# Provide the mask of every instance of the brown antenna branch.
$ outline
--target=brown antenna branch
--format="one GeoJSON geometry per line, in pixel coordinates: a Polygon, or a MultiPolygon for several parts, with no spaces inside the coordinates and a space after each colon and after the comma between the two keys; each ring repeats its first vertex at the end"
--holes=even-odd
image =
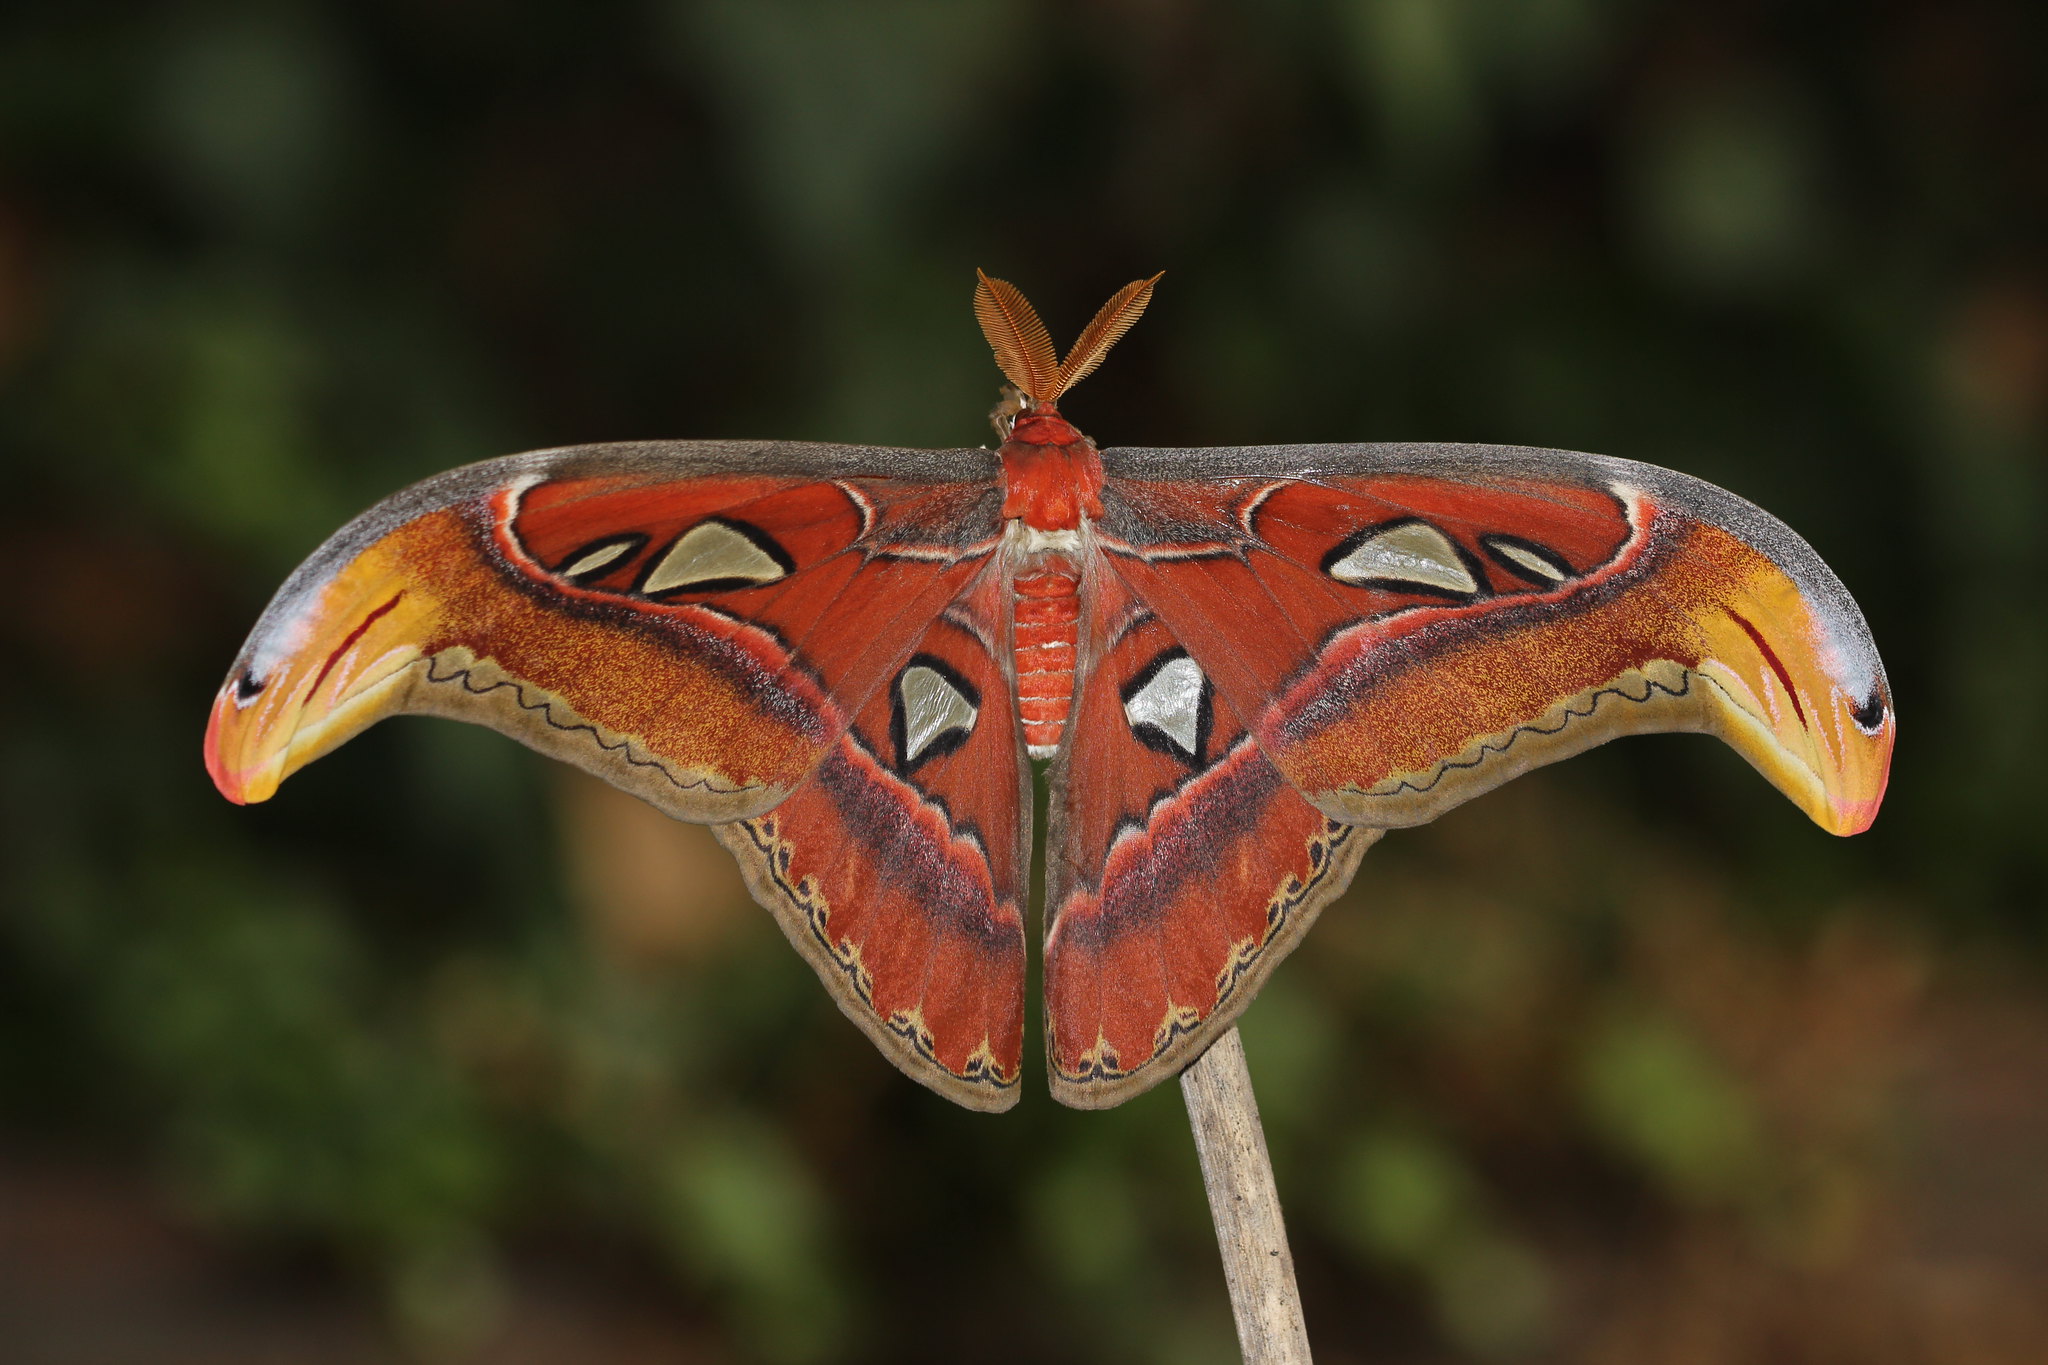
{"type": "Polygon", "coordinates": [[[1136,322],[1149,302],[1155,285],[1163,273],[1128,284],[1104,305],[1083,331],[1059,368],[1058,392],[1064,393],[1096,368],[1110,349],[1136,322]]]}
{"type": "Polygon", "coordinates": [[[979,272],[974,304],[977,318],[1004,375],[1029,398],[1051,403],[1058,394],[1060,369],[1057,352],[1042,321],[1025,297],[1010,283],[979,272]]]}

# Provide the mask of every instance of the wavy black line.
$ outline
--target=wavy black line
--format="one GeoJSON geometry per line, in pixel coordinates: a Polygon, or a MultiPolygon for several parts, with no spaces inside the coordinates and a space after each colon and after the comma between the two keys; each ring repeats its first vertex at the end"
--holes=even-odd
{"type": "Polygon", "coordinates": [[[1390,791],[1368,790],[1363,795],[1379,798],[1391,798],[1406,791],[1422,795],[1434,789],[1451,770],[1471,770],[1493,756],[1506,755],[1524,733],[1545,737],[1561,733],[1573,720],[1591,717],[1597,710],[1602,698],[1612,695],[1635,705],[1646,704],[1657,691],[1676,699],[1689,695],[1693,673],[1685,669],[1683,685],[1675,689],[1645,675],[1646,689],[1642,697],[1633,696],[1618,685],[1607,685],[1587,695],[1587,710],[1577,711],[1567,702],[1561,722],[1550,729],[1533,723],[1516,726],[1497,748],[1491,740],[1482,741],[1478,754],[1469,761],[1443,760],[1428,782],[1418,786],[1403,777],[1390,791]]]}
{"type": "Polygon", "coordinates": [[[546,698],[534,703],[528,700],[522,683],[513,679],[501,679],[482,686],[476,685],[471,668],[460,668],[446,676],[438,676],[434,670],[440,659],[433,657],[427,660],[426,681],[436,684],[458,683],[469,695],[481,697],[506,687],[514,691],[516,703],[522,710],[537,713],[550,728],[565,733],[584,732],[604,752],[621,756],[631,766],[655,769],[680,791],[705,790],[718,795],[735,795],[764,789],[765,784],[745,784],[734,787],[724,787],[708,780],[679,778],[661,759],[636,757],[631,751],[631,739],[622,739],[616,744],[607,743],[594,724],[583,721],[563,723],[552,714],[553,702],[546,698]]]}
{"type": "Polygon", "coordinates": [[[1235,955],[1218,974],[1216,1001],[1207,1014],[1188,1027],[1170,1016],[1155,1034],[1153,1054],[1134,1068],[1123,1068],[1114,1051],[1105,1044],[1097,1059],[1072,1072],[1061,1071],[1062,1080],[1075,1085],[1119,1081],[1156,1062],[1170,1044],[1210,1026],[1300,907],[1327,881],[1338,863],[1333,853],[1358,832],[1359,827],[1328,819],[1323,835],[1311,847],[1321,849],[1314,872],[1306,881],[1297,881],[1289,875],[1268,903],[1266,937],[1249,951],[1235,955]]]}
{"type": "Polygon", "coordinates": [[[802,894],[787,876],[789,845],[775,834],[769,817],[739,821],[762,858],[779,893],[803,915],[808,930],[825,955],[845,977],[851,990],[885,1029],[904,1040],[917,1055],[951,1077],[1005,1091],[1021,1082],[1021,1072],[1007,1081],[992,1073],[985,1061],[972,1061],[965,1071],[955,1071],[937,1058],[929,1032],[898,1012],[884,1018],[873,1002],[871,978],[863,982],[861,969],[853,953],[843,952],[833,942],[826,927],[829,908],[802,894]]]}

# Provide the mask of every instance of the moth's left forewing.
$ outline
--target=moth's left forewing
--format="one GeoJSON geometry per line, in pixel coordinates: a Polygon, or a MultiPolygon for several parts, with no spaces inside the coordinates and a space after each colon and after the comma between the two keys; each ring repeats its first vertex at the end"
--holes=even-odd
{"type": "Polygon", "coordinates": [[[1893,727],[1883,670],[1855,604],[1817,555],[1780,522],[1723,490],[1656,467],[1551,450],[1452,447],[1316,447],[1185,453],[1210,480],[1159,480],[1182,451],[1107,452],[1106,527],[1123,543],[1111,562],[1205,661],[1277,767],[1318,807],[1339,819],[1383,828],[1420,823],[1526,770],[1629,732],[1688,729],[1721,735],[1826,828],[1847,834],[1868,825],[1883,791],[1893,727]],[[1205,525],[1213,553],[1199,554],[1205,525]]]}
{"type": "Polygon", "coordinates": [[[781,443],[681,442],[578,447],[491,460],[431,479],[382,501],[337,533],[296,571],[266,609],[216,699],[205,744],[209,771],[232,800],[265,800],[286,776],[386,715],[436,713],[492,726],[541,751],[581,766],[683,819],[721,822],[768,810],[804,780],[929,621],[990,561],[998,494],[975,473],[986,452],[888,451],[781,443]]]}

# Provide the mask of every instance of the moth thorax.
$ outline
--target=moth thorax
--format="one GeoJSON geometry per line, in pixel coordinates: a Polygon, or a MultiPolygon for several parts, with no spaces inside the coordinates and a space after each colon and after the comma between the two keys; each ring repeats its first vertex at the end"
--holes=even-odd
{"type": "Polygon", "coordinates": [[[1049,758],[1056,751],[1071,709],[1079,612],[1080,572],[1071,559],[1057,552],[1031,554],[1013,575],[1013,639],[1017,692],[1028,752],[1034,758],[1049,758]]]}

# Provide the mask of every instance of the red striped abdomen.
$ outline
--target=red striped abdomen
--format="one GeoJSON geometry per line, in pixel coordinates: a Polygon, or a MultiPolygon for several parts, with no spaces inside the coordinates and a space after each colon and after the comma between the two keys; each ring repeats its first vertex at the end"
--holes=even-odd
{"type": "Polygon", "coordinates": [[[1063,561],[1053,560],[1014,577],[1014,652],[1018,695],[1027,748],[1033,758],[1049,758],[1059,744],[1072,702],[1079,609],[1079,573],[1063,561]]]}

